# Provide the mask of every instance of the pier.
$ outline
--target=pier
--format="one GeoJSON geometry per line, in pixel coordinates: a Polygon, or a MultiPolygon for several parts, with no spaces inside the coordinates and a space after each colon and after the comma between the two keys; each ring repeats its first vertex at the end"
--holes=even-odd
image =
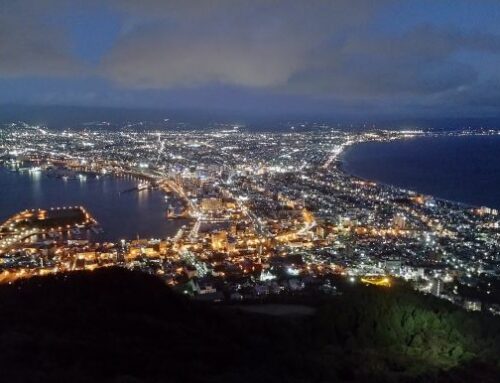
{"type": "Polygon", "coordinates": [[[23,242],[30,237],[44,235],[53,236],[71,231],[76,231],[82,228],[91,228],[97,225],[97,222],[83,206],[64,206],[62,207],[53,207],[49,209],[35,209],[25,210],[11,217],[0,226],[0,254],[10,249],[23,242]]]}

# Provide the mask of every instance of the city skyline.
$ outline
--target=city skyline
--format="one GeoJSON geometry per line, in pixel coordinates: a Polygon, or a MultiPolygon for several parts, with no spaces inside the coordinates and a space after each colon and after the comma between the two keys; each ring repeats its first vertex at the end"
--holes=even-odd
{"type": "Polygon", "coordinates": [[[500,1],[489,0],[0,0],[0,340],[0,364],[3,380],[11,382],[292,382],[395,382],[498,383],[500,375],[500,55],[500,1]]]}

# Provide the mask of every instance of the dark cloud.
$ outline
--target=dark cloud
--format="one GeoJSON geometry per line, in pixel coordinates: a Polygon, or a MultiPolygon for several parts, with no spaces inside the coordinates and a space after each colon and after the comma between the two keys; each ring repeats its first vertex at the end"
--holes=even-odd
{"type": "MultiPolygon", "coordinates": [[[[330,105],[346,110],[387,108],[393,110],[428,110],[433,107],[444,110],[499,110],[500,77],[494,68],[496,63],[500,64],[500,36],[492,32],[474,31],[461,24],[441,23],[432,18],[425,22],[401,22],[381,17],[393,6],[403,7],[419,4],[418,0],[405,2],[393,0],[344,0],[332,1],[310,0],[109,0],[104,3],[97,0],[26,0],[14,1],[0,0],[0,79],[58,76],[80,81],[92,80],[87,87],[69,87],[62,94],[55,85],[44,99],[55,100],[63,94],[75,101],[80,97],[84,103],[101,102],[103,98],[133,104],[136,96],[143,104],[148,96],[155,105],[180,99],[187,106],[199,92],[198,103],[212,106],[243,103],[258,108],[268,105],[279,106],[280,102],[294,110],[301,105],[312,110],[328,110],[330,105]],[[98,63],[75,59],[69,27],[52,15],[83,9],[98,12],[104,8],[119,16],[119,30],[109,47],[97,54],[98,63]]],[[[475,2],[456,0],[474,6],[475,2]]],[[[495,7],[495,2],[488,2],[488,7],[495,7]]]]}
{"type": "MultiPolygon", "coordinates": [[[[68,76],[82,69],[77,61],[69,52],[69,43],[65,37],[64,31],[46,23],[40,21],[43,9],[39,7],[40,3],[29,3],[1,1],[0,6],[0,77],[45,76],[68,76]]],[[[52,4],[49,0],[46,4],[52,4]]]]}
{"type": "Polygon", "coordinates": [[[498,111],[500,107],[500,80],[496,78],[476,82],[468,86],[461,87],[454,92],[444,95],[442,102],[451,107],[456,107],[459,109],[467,108],[471,111],[475,110],[479,113],[486,112],[498,111]]]}
{"type": "Polygon", "coordinates": [[[437,27],[430,24],[419,25],[400,35],[387,33],[383,34],[378,33],[374,33],[368,36],[356,36],[350,39],[344,49],[345,54],[352,53],[363,52],[369,55],[383,55],[387,57],[407,56],[411,55],[430,60],[446,57],[459,50],[474,50],[495,53],[500,53],[500,36],[476,32],[463,32],[455,28],[437,27]]]}
{"type": "Polygon", "coordinates": [[[250,87],[268,88],[274,91],[335,96],[350,99],[384,98],[388,95],[432,95],[470,85],[477,80],[478,70],[472,64],[462,62],[455,57],[459,51],[478,51],[487,54],[497,54],[500,50],[499,36],[480,33],[465,33],[452,28],[438,28],[431,25],[420,25],[400,34],[392,32],[380,33],[372,25],[377,12],[384,9],[388,2],[353,1],[331,2],[235,2],[227,1],[201,2],[205,6],[182,5],[176,2],[147,1],[143,3],[130,0],[115,3],[129,10],[140,10],[156,21],[137,26],[124,35],[103,62],[103,74],[121,86],[129,88],[167,88],[190,87],[214,83],[250,87]]]}
{"type": "Polygon", "coordinates": [[[122,38],[104,61],[104,73],[123,86],[143,88],[167,88],[181,86],[191,86],[209,83],[221,83],[253,87],[277,87],[286,84],[292,75],[306,68],[310,63],[312,53],[334,35],[368,22],[375,11],[387,2],[381,0],[376,7],[373,2],[367,0],[330,2],[318,1],[257,1],[252,2],[232,1],[194,2],[189,3],[149,1],[144,4],[133,1],[115,2],[129,9],[155,10],[150,15],[154,20],[149,24],[137,26],[122,38]]]}
{"type": "Polygon", "coordinates": [[[313,56],[315,64],[311,63],[310,67],[293,75],[288,84],[293,89],[300,91],[331,93],[341,94],[345,97],[370,97],[383,95],[406,94],[422,95],[439,93],[468,86],[478,80],[478,69],[469,63],[462,62],[457,57],[458,53],[464,51],[477,51],[487,54],[500,54],[500,36],[473,33],[465,34],[453,29],[439,29],[426,25],[417,27],[402,35],[374,34],[352,35],[341,44],[324,49],[318,56],[313,56]]]}

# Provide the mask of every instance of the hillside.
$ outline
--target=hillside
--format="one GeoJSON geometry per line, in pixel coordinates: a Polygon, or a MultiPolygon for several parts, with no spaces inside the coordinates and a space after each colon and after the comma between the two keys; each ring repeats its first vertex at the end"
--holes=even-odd
{"type": "Polygon", "coordinates": [[[3,380],[11,382],[40,382],[44,381],[85,382],[107,381],[112,382],[323,382],[348,381],[455,382],[495,382],[499,380],[500,324],[497,319],[481,314],[471,314],[432,298],[418,295],[402,287],[389,290],[344,286],[344,294],[314,303],[317,309],[312,316],[271,316],[241,311],[233,307],[203,305],[189,301],[173,292],[155,277],[118,269],[108,269],[91,272],[32,279],[0,287],[0,365],[3,380]]]}

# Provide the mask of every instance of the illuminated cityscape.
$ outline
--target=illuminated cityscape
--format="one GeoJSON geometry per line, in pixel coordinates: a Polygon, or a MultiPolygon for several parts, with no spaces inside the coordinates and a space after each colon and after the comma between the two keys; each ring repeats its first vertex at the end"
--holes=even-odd
{"type": "Polygon", "coordinates": [[[353,282],[389,288],[394,279],[409,280],[415,289],[435,295],[471,310],[485,308],[494,313],[500,312],[499,304],[461,296],[460,286],[475,287],[485,296],[492,294],[491,280],[497,279],[500,248],[500,218],[497,210],[485,207],[472,207],[357,178],[342,171],[341,155],[348,146],[370,141],[389,141],[431,136],[498,135],[494,130],[443,132],[439,133],[415,130],[395,131],[375,129],[348,132],[320,125],[297,132],[293,126],[285,133],[254,133],[242,127],[220,124],[203,131],[138,130],[133,127],[118,130],[92,129],[56,131],[25,124],[12,124],[1,129],[0,153],[4,167],[16,172],[40,172],[42,176],[59,178],[61,182],[85,182],[87,177],[116,177],[127,175],[136,178],[136,193],[146,193],[153,188],[164,192],[165,206],[161,213],[165,220],[185,219],[186,223],[174,235],[157,238],[125,238],[112,242],[100,242],[91,236],[105,230],[83,207],[49,207],[45,210],[20,212],[0,226],[1,281],[6,282],[31,276],[111,266],[119,266],[156,275],[174,288],[196,299],[211,301],[233,301],[254,300],[264,296],[293,293],[301,290],[336,293],[331,278],[340,277],[353,282]]]}
{"type": "Polygon", "coordinates": [[[499,0],[0,0],[0,382],[16,383],[500,383],[500,8],[499,0]]]}

